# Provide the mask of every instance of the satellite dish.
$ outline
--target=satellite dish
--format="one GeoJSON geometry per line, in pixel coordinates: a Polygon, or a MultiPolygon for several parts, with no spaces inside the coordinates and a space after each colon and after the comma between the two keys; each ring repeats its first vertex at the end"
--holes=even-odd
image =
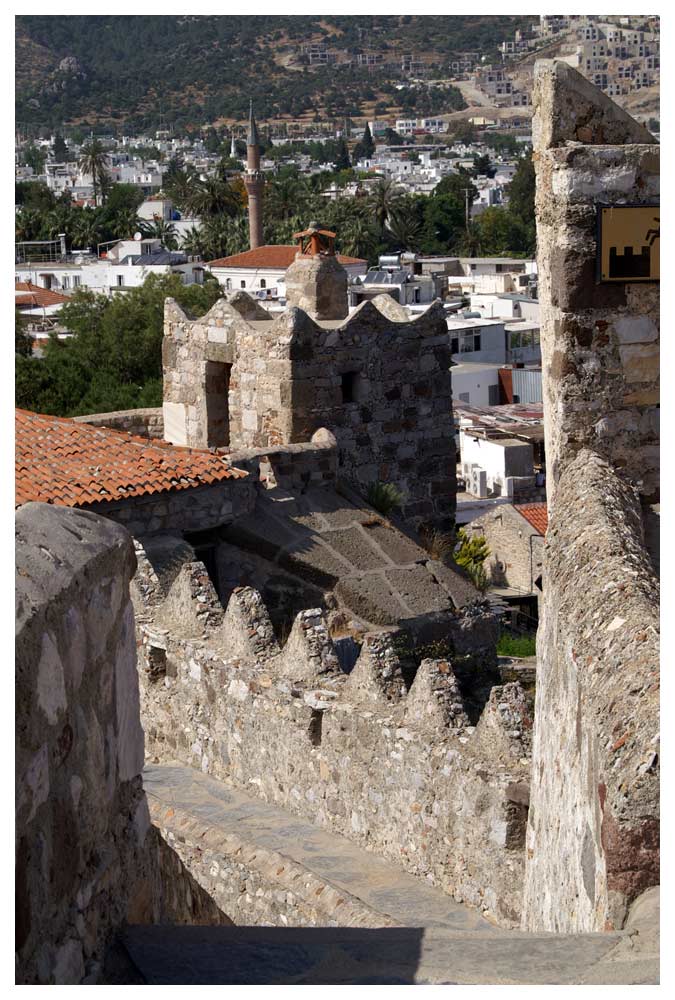
{"type": "Polygon", "coordinates": [[[134,235],[134,240],[139,242],[142,238],[142,234],[140,231],[136,231],[134,235]]]}

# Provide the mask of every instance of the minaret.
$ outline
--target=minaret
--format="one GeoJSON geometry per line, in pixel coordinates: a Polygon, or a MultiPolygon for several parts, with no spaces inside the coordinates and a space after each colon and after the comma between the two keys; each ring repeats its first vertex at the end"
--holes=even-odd
{"type": "Polygon", "coordinates": [[[247,139],[247,164],[244,176],[244,182],[248,196],[248,203],[250,246],[251,250],[263,244],[262,228],[262,195],[264,183],[264,176],[260,168],[260,145],[257,125],[253,114],[251,101],[249,121],[249,129],[247,139]]]}
{"type": "Polygon", "coordinates": [[[234,134],[232,131],[231,141],[230,156],[233,160],[238,158],[237,154],[236,145],[234,134]]]}

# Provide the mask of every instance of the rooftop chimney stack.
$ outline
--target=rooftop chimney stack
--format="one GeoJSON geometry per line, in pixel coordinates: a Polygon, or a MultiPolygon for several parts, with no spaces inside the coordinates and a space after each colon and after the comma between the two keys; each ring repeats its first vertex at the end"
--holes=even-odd
{"type": "Polygon", "coordinates": [[[294,235],[297,245],[296,259],[286,272],[286,295],[288,305],[301,308],[316,320],[341,320],[348,316],[347,273],[338,260],[334,250],[335,233],[321,228],[318,222],[312,222],[307,229],[294,235]]]}

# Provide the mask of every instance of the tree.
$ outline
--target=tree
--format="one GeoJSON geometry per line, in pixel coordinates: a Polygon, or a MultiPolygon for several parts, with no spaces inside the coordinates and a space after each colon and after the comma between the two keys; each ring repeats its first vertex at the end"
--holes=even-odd
{"type": "Polygon", "coordinates": [[[533,161],[531,154],[520,158],[516,170],[507,190],[509,210],[527,226],[535,226],[535,173],[533,161]]]}
{"type": "Polygon", "coordinates": [[[145,223],[142,230],[147,237],[160,240],[163,247],[169,250],[176,250],[178,246],[177,231],[173,224],[156,216],[152,223],[145,223]]]}
{"type": "Polygon", "coordinates": [[[388,221],[387,226],[388,233],[396,250],[405,251],[417,252],[421,247],[424,229],[422,220],[419,216],[415,205],[411,204],[407,200],[394,208],[388,221]]]}
{"type": "Polygon", "coordinates": [[[405,144],[405,139],[391,127],[387,127],[384,134],[385,141],[389,145],[401,145],[405,144]]]}
{"type": "Polygon", "coordinates": [[[24,164],[32,168],[34,174],[39,175],[42,173],[47,156],[43,149],[37,147],[32,144],[25,149],[23,156],[24,164]]]}
{"type": "Polygon", "coordinates": [[[461,527],[457,534],[458,543],[454,555],[454,559],[457,564],[466,570],[475,586],[482,591],[486,591],[488,584],[488,580],[484,564],[490,553],[485,536],[476,536],[470,537],[461,527]]]}
{"type": "Polygon", "coordinates": [[[82,147],[78,161],[79,168],[83,173],[92,175],[92,183],[94,191],[94,201],[98,204],[98,192],[100,191],[102,178],[106,176],[107,156],[105,149],[102,143],[98,139],[93,139],[82,147]]]}
{"type": "Polygon", "coordinates": [[[57,132],[52,149],[52,157],[58,162],[67,162],[69,155],[68,147],[65,141],[61,135],[57,132]]]}
{"type": "Polygon", "coordinates": [[[530,251],[530,235],[527,228],[523,222],[509,210],[495,205],[484,210],[476,220],[475,224],[479,231],[481,248],[480,252],[486,256],[499,256],[526,253],[530,251]]]}
{"type": "Polygon", "coordinates": [[[348,149],[345,139],[341,138],[338,143],[337,151],[334,163],[336,171],[340,171],[350,169],[351,165],[348,149]]]}
{"type": "Polygon", "coordinates": [[[360,159],[371,159],[375,151],[375,145],[370,131],[369,124],[367,123],[361,140],[355,147],[353,153],[353,161],[356,162],[360,159]]]}
{"type": "Polygon", "coordinates": [[[378,178],[370,193],[368,200],[370,209],[381,234],[400,203],[403,192],[401,188],[397,186],[393,180],[385,178],[378,178]]]}
{"type": "Polygon", "coordinates": [[[491,163],[489,156],[486,153],[481,155],[473,155],[474,166],[473,170],[474,176],[485,176],[489,178],[495,177],[496,169],[491,163]]]}
{"type": "Polygon", "coordinates": [[[86,289],[79,289],[62,308],[60,316],[62,324],[73,333],[73,337],[61,342],[56,336],[50,337],[41,360],[19,355],[16,359],[16,405],[39,412],[70,416],[86,413],[160,405],[162,396],[162,351],[164,299],[170,295],[194,315],[203,315],[223,293],[220,285],[212,281],[199,285],[184,285],[179,275],[149,276],[142,286],[129,290],[125,295],[109,298],[86,289]]]}
{"type": "Polygon", "coordinates": [[[17,307],[15,310],[15,353],[21,356],[27,357],[32,354],[32,339],[26,330],[26,322],[17,307]]]}

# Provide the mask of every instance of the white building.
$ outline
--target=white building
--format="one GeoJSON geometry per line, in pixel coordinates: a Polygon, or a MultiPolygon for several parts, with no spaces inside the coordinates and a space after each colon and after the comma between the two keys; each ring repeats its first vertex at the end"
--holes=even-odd
{"type": "Polygon", "coordinates": [[[142,285],[149,275],[180,274],[184,284],[203,284],[204,266],[198,258],[191,258],[184,254],[164,250],[160,240],[120,240],[103,255],[99,257],[85,251],[63,255],[61,259],[44,262],[15,263],[15,280],[32,283],[42,288],[70,295],[79,287],[85,287],[100,293],[109,294],[142,285]]]}
{"type": "MultiPolygon", "coordinates": [[[[260,299],[272,299],[285,298],[285,276],[287,268],[295,261],[297,245],[265,245],[244,252],[208,262],[207,267],[226,291],[243,290],[260,299]]],[[[367,270],[367,260],[337,254],[337,259],[345,268],[350,279],[365,275],[367,270]]]]}

